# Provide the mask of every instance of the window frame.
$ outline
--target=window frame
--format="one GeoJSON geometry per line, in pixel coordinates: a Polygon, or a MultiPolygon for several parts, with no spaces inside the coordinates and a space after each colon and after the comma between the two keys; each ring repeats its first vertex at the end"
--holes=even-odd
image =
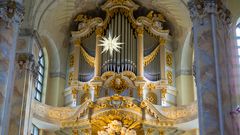
{"type": "Polygon", "coordinates": [[[38,66],[39,66],[38,70],[38,74],[35,85],[35,97],[34,95],[35,100],[40,101],[38,102],[42,102],[43,87],[44,83],[45,67],[45,62],[43,50],[42,49],[39,51],[38,58],[38,66]],[[37,87],[40,86],[40,89],[37,87]],[[42,70],[42,74],[41,72],[42,70]]]}
{"type": "Polygon", "coordinates": [[[240,21],[236,26],[236,47],[238,54],[237,52],[237,57],[240,64],[240,21]],[[237,32],[238,29],[239,32],[237,32]]]}

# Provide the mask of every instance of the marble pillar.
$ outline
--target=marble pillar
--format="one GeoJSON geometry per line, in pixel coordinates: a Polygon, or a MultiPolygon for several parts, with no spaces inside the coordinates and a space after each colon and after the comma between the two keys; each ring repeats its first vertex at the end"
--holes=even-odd
{"type": "Polygon", "coordinates": [[[224,6],[221,1],[213,0],[207,0],[203,1],[199,0],[192,0],[188,3],[193,26],[194,50],[195,57],[194,68],[194,73],[196,80],[198,100],[199,129],[201,135],[238,135],[233,125],[233,121],[231,118],[230,114],[232,102],[231,101],[231,90],[229,86],[230,83],[229,78],[231,77],[228,72],[232,70],[228,66],[229,62],[227,49],[228,45],[227,41],[229,37],[228,33],[230,21],[230,12],[224,6]]]}
{"type": "Polygon", "coordinates": [[[23,8],[21,5],[21,1],[16,2],[14,1],[1,0],[0,3],[0,134],[3,135],[7,135],[8,133],[9,120],[10,108],[10,102],[13,90],[14,82],[14,67],[15,61],[16,45],[16,41],[18,34],[19,24],[22,20],[23,14],[23,8]]]}

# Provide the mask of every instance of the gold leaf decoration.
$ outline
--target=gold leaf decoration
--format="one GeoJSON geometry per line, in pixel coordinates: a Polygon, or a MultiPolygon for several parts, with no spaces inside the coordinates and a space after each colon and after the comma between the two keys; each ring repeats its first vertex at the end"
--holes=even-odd
{"type": "Polygon", "coordinates": [[[167,66],[172,67],[173,65],[173,58],[172,54],[167,52],[166,55],[166,60],[167,66]]]}
{"type": "Polygon", "coordinates": [[[149,101],[154,104],[157,104],[157,95],[155,93],[151,92],[150,91],[147,95],[147,97],[148,101],[149,101]]]}
{"type": "Polygon", "coordinates": [[[89,65],[93,67],[94,65],[95,58],[88,54],[85,49],[81,46],[80,47],[80,51],[83,56],[85,60],[89,65]]]}
{"type": "Polygon", "coordinates": [[[172,71],[167,71],[167,75],[168,83],[169,85],[173,85],[173,80],[172,71]]]}
{"type": "Polygon", "coordinates": [[[159,52],[160,50],[160,46],[158,45],[150,54],[144,57],[144,66],[146,66],[152,62],[155,58],[159,52]]]}

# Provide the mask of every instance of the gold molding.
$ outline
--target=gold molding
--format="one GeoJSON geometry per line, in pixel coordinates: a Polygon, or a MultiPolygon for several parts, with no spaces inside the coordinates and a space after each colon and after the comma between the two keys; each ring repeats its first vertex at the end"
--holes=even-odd
{"type": "Polygon", "coordinates": [[[173,84],[173,78],[172,71],[168,70],[166,74],[167,74],[168,84],[172,86],[173,84]]]}
{"type": "Polygon", "coordinates": [[[144,57],[144,66],[146,66],[152,62],[155,58],[159,52],[160,50],[160,46],[158,45],[150,54],[144,57]]]}
{"type": "Polygon", "coordinates": [[[139,35],[143,35],[144,31],[144,28],[142,27],[138,27],[136,30],[137,34],[139,35]]]}
{"type": "Polygon", "coordinates": [[[163,15],[159,13],[153,12],[155,11],[150,11],[146,17],[145,16],[141,16],[137,18],[134,18],[133,13],[133,11],[138,9],[140,6],[136,4],[131,0],[108,0],[101,6],[102,10],[106,11],[106,18],[103,19],[99,17],[92,18],[85,16],[87,15],[79,14],[75,19],[75,21],[80,22],[80,29],[71,32],[73,39],[79,38],[86,37],[92,33],[97,27],[101,27],[104,31],[109,23],[111,19],[116,13],[120,13],[127,17],[133,28],[135,29],[141,33],[138,34],[143,34],[144,29],[145,29],[152,35],[158,37],[164,37],[166,38],[169,34],[169,30],[163,30],[162,25],[162,23],[166,21],[163,15]],[[138,27],[142,27],[142,30],[138,30],[138,27]]]}
{"type": "Polygon", "coordinates": [[[148,90],[152,91],[156,89],[156,84],[154,83],[151,83],[147,84],[147,86],[148,90]]]}
{"type": "Polygon", "coordinates": [[[101,36],[105,33],[104,32],[103,28],[99,27],[97,27],[95,31],[95,32],[97,36],[101,36]]]}
{"type": "Polygon", "coordinates": [[[85,101],[82,105],[74,108],[70,107],[56,107],[50,106],[33,100],[32,107],[33,116],[38,119],[46,122],[53,123],[62,128],[73,128],[71,129],[82,127],[85,129],[91,127],[92,122],[91,120],[98,119],[99,116],[108,117],[115,121],[116,116],[123,116],[130,117],[133,121],[133,119],[144,125],[145,124],[155,127],[155,128],[160,127],[172,127],[174,124],[186,122],[196,118],[197,116],[197,101],[189,105],[181,106],[173,107],[175,106],[169,107],[157,107],[147,100],[143,100],[140,104],[136,99],[128,97],[124,97],[117,95],[113,95],[115,96],[97,99],[96,101],[92,102],[89,100],[85,101]],[[149,115],[151,118],[144,119],[142,122],[142,109],[146,110],[146,115],[149,115]],[[90,117],[88,111],[90,108],[92,112],[90,117]],[[110,112],[109,115],[105,112],[110,112]],[[112,118],[110,115],[114,115],[112,118]]]}
{"type": "Polygon", "coordinates": [[[80,47],[80,51],[82,54],[87,63],[92,67],[94,67],[94,64],[95,58],[89,55],[81,45],[80,47]]]}
{"type": "Polygon", "coordinates": [[[173,54],[168,52],[166,52],[166,64],[168,67],[172,67],[173,65],[173,54]]]}

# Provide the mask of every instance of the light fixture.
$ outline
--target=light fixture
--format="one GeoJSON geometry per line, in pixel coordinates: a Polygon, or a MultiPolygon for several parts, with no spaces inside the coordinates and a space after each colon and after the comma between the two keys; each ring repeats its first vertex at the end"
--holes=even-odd
{"type": "Polygon", "coordinates": [[[120,35],[119,36],[115,36],[113,37],[109,32],[109,34],[108,38],[104,37],[102,39],[104,40],[100,40],[101,44],[98,46],[103,46],[103,50],[102,53],[108,52],[109,51],[111,57],[113,55],[113,51],[120,52],[119,48],[120,49],[121,49],[120,45],[125,43],[118,42],[120,35]]]}

